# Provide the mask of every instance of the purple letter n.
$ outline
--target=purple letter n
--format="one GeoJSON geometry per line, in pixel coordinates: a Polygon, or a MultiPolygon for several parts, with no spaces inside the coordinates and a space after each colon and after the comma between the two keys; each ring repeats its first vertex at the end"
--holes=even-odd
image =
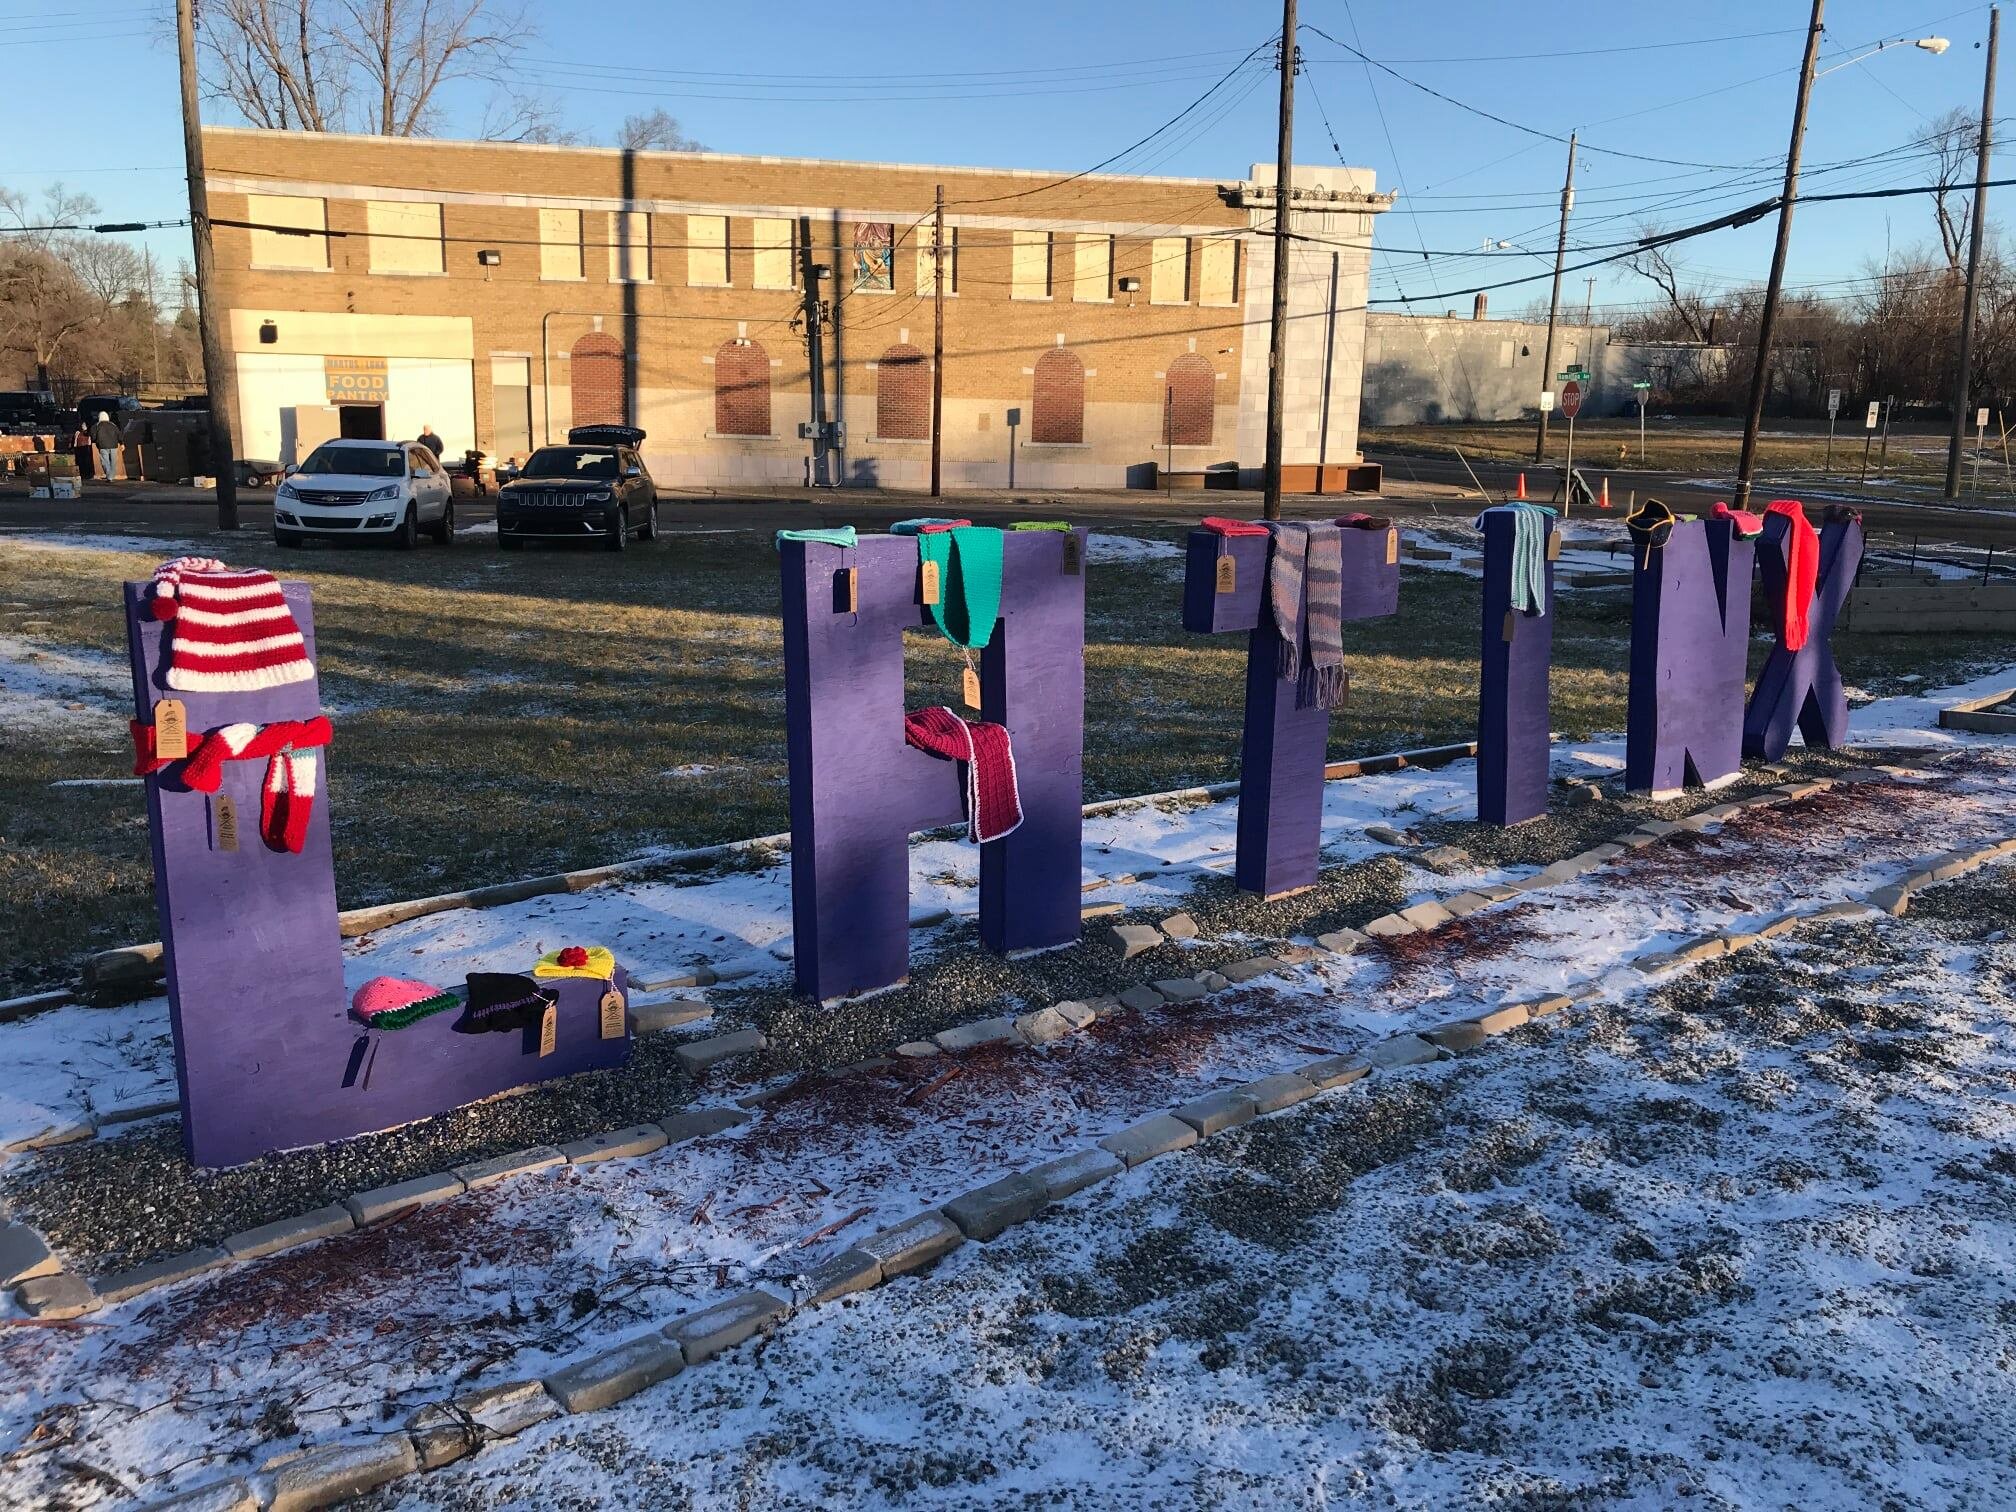
{"type": "Polygon", "coordinates": [[[1642,552],[1633,567],[1634,584],[1625,787],[1662,799],[1677,796],[1689,782],[1712,786],[1732,780],[1741,772],[1741,741],[1755,543],[1737,536],[1731,520],[1675,522],[1665,543],[1642,552]]]}
{"type": "MultiPolygon", "coordinates": [[[[1267,602],[1271,539],[1196,529],[1189,535],[1184,606],[1184,628],[1197,633],[1249,633],[1235,875],[1238,888],[1271,898],[1311,886],[1317,881],[1330,710],[1298,707],[1296,682],[1278,675],[1280,638],[1267,602]],[[1231,558],[1229,577],[1221,576],[1220,557],[1231,558]]],[[[1342,528],[1341,620],[1351,621],[1391,615],[1398,609],[1397,532],[1342,528]]]]}
{"type": "Polygon", "coordinates": [[[1818,570],[1808,613],[1806,641],[1796,651],[1785,643],[1783,606],[1790,584],[1789,558],[1792,522],[1782,514],[1767,514],[1758,556],[1766,593],[1779,638],[1759,675],[1743,722],[1743,755],[1774,762],[1786,754],[1795,724],[1809,748],[1837,748],[1848,735],[1848,711],[1843,683],[1831,649],[1830,639],[1860,566],[1865,538],[1859,517],[1846,510],[1828,512],[1819,530],[1818,570]]]}
{"type": "MultiPolygon", "coordinates": [[[[933,623],[921,600],[918,540],[909,536],[862,536],[855,547],[791,540],[780,542],[792,848],[793,946],[797,988],[822,1001],[896,984],[908,975],[909,834],[962,821],[960,768],[905,744],[904,632],[933,623]]],[[[979,923],[982,942],[999,953],[1075,942],[1081,922],[1084,532],[1067,557],[1064,531],[1005,532],[1000,618],[979,657],[982,718],[1009,730],[1024,821],[1011,834],[981,846],[979,923]]],[[[959,706],[958,653],[938,639],[945,656],[942,689],[921,702],[959,706]]]]}

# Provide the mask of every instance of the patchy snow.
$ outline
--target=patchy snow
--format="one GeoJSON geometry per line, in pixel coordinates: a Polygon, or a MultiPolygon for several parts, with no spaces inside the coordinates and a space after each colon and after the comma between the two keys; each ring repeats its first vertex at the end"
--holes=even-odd
{"type": "Polygon", "coordinates": [[[1175,541],[1144,538],[1093,531],[1088,533],[1086,550],[1088,561],[1094,565],[1109,564],[1162,565],[1183,562],[1185,547],[1175,541]]]}
{"type": "Polygon", "coordinates": [[[139,534],[73,532],[44,532],[40,526],[0,526],[0,534],[22,537],[13,543],[24,549],[64,551],[71,550],[132,552],[165,558],[198,552],[202,549],[198,543],[187,540],[158,538],[139,534]]]}
{"type": "Polygon", "coordinates": [[[455,533],[458,537],[465,536],[494,536],[498,533],[495,519],[458,527],[455,533]]]}
{"type": "Polygon", "coordinates": [[[130,669],[114,658],[78,648],[57,650],[14,636],[0,635],[0,727],[17,736],[31,733],[42,740],[62,737],[99,742],[122,731],[123,712],[132,697],[130,669]]]}

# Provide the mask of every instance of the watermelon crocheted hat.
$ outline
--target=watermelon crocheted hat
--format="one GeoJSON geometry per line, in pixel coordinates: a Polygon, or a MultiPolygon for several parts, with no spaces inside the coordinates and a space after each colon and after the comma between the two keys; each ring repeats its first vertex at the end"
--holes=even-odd
{"type": "Polygon", "coordinates": [[[614,976],[615,965],[613,953],[604,947],[575,945],[542,955],[535,966],[533,976],[544,979],[582,977],[606,980],[614,976]]]}
{"type": "Polygon", "coordinates": [[[352,1013],[371,1028],[399,1029],[437,1013],[460,1006],[461,999],[454,993],[419,981],[380,976],[367,981],[352,997],[352,1013]]]}

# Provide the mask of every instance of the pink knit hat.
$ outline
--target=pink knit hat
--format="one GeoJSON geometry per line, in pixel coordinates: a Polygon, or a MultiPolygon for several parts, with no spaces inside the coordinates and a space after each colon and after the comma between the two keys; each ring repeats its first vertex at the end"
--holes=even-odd
{"type": "Polygon", "coordinates": [[[352,1009],[355,1016],[372,1028],[393,1029],[402,1028],[430,1015],[460,1006],[460,999],[453,993],[419,981],[380,976],[365,983],[353,996],[352,1009]]]}

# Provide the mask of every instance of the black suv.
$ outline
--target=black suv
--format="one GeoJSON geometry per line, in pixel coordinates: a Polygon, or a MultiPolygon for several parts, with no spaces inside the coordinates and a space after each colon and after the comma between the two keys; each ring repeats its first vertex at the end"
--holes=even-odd
{"type": "Polygon", "coordinates": [[[515,551],[527,540],[599,540],[606,550],[622,551],[633,530],[642,541],[656,539],[656,489],[637,451],[646,433],[630,426],[600,425],[571,428],[566,446],[544,446],[533,452],[515,478],[499,489],[497,511],[499,547],[515,551]]]}

